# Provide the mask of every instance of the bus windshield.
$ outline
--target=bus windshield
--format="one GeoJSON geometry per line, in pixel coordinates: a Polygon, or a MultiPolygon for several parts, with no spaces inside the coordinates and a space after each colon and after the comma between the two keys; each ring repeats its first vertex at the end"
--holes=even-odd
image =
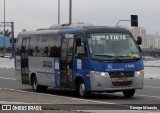
{"type": "Polygon", "coordinates": [[[92,59],[108,61],[119,60],[136,60],[141,58],[139,49],[138,48],[131,34],[123,33],[94,33],[89,35],[88,36],[88,41],[90,54],[92,59]]]}

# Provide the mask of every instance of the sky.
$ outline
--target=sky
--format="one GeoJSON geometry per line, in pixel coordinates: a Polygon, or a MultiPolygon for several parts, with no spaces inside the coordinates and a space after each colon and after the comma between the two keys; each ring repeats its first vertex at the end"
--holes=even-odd
{"type": "MultiPolygon", "coordinates": [[[[160,0],[72,0],[72,23],[82,22],[87,23],[91,23],[95,25],[115,26],[119,20],[130,20],[130,15],[138,15],[139,25],[139,27],[143,27],[147,30],[147,34],[155,34],[156,32],[160,32],[160,0]]],[[[15,26],[15,36],[24,29],[28,31],[30,30],[34,30],[42,28],[46,28],[50,27],[50,26],[58,23],[58,0],[5,0],[6,2],[6,21],[9,22],[14,22],[15,26]]],[[[69,0],[59,0],[61,1],[61,5],[60,22],[61,24],[68,23],[69,21],[69,0]]],[[[4,0],[0,0],[0,22],[4,22],[4,4],[3,6],[4,0]]],[[[125,21],[127,22],[121,22],[120,21],[119,26],[126,26],[130,27],[130,22],[125,21]]],[[[1,31],[4,28],[0,28],[1,31]]]]}

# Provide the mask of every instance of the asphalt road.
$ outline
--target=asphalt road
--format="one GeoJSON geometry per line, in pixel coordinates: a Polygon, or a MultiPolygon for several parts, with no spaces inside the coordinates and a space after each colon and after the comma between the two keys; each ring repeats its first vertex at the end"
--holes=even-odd
{"type": "MultiPolygon", "coordinates": [[[[136,93],[133,98],[125,98],[122,93],[119,92],[115,93],[93,93],[89,98],[85,99],[81,99],[74,93],[76,92],[66,91],[60,91],[49,88],[47,92],[45,93],[37,93],[32,91],[32,87],[28,86],[22,85],[15,80],[15,78],[14,69],[0,69],[0,103],[3,104],[11,103],[14,104],[24,104],[28,103],[41,104],[54,104],[55,106],[55,107],[62,108],[66,107],[70,109],[82,109],[87,106],[88,111],[89,110],[93,109],[93,106],[96,109],[105,109],[107,108],[102,104],[108,104],[106,105],[112,104],[107,109],[113,109],[118,108],[116,109],[121,109],[124,104],[138,104],[140,107],[140,104],[150,104],[150,105],[154,104],[158,106],[158,103],[160,106],[160,79],[145,79],[144,85],[144,89],[142,90],[137,90],[136,93]],[[77,108],[72,105],[81,105],[77,108]],[[97,105],[101,105],[99,106],[97,108],[97,105]],[[66,104],[69,106],[65,106],[66,104]],[[56,105],[61,105],[59,106],[56,105]]],[[[150,110],[153,111],[160,112],[159,110],[150,110]]]]}

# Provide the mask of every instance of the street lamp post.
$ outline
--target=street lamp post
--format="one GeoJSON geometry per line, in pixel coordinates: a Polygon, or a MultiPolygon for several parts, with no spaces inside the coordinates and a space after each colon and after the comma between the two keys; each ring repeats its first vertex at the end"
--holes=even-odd
{"type": "Polygon", "coordinates": [[[5,0],[4,1],[4,44],[3,53],[5,57],[5,0]]]}
{"type": "Polygon", "coordinates": [[[69,13],[69,24],[73,23],[72,22],[72,0],[70,0],[69,13]]]}
{"type": "Polygon", "coordinates": [[[60,24],[60,0],[58,0],[58,24],[60,24]]]}

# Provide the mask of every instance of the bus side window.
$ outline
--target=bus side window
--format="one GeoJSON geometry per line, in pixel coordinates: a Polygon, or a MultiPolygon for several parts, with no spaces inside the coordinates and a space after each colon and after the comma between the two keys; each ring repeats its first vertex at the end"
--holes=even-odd
{"type": "Polygon", "coordinates": [[[61,39],[62,39],[61,36],[57,35],[52,35],[54,34],[50,35],[49,46],[49,57],[60,57],[60,53],[61,39]]]}
{"type": "Polygon", "coordinates": [[[22,38],[20,37],[18,37],[18,39],[16,43],[16,50],[15,54],[18,56],[22,55],[21,54],[21,48],[22,38]]]}
{"type": "Polygon", "coordinates": [[[29,55],[32,56],[39,56],[37,55],[38,53],[37,54],[38,50],[38,45],[39,39],[39,35],[32,35],[31,37],[29,49],[29,55]]]}
{"type": "Polygon", "coordinates": [[[48,43],[49,37],[49,35],[40,35],[40,40],[39,41],[38,48],[40,52],[40,54],[39,55],[43,57],[48,57],[48,50],[49,52],[48,47],[48,45],[49,41],[48,43]]]}

